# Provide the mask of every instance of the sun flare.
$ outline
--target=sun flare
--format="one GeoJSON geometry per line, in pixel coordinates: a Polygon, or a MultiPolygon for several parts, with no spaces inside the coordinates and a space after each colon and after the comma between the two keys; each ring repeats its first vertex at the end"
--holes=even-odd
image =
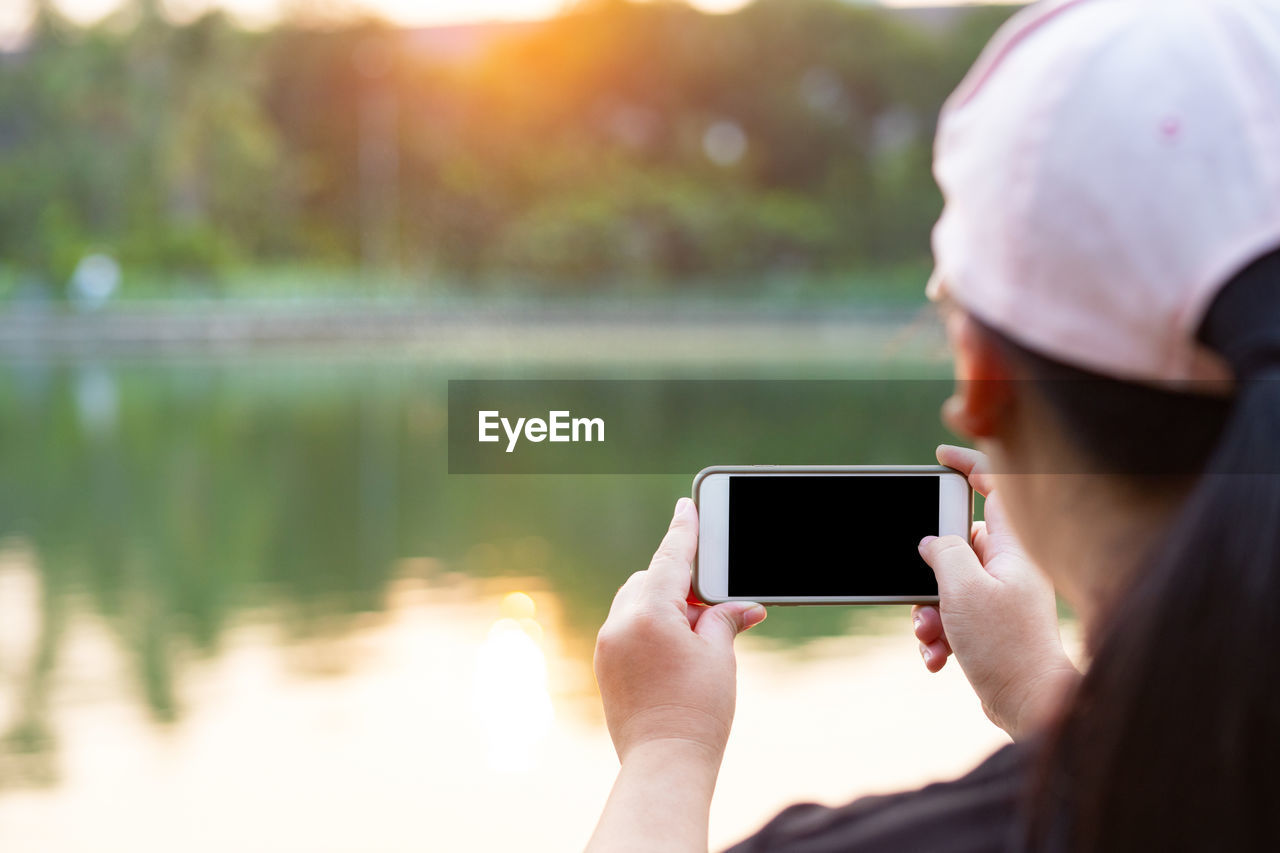
{"type": "Polygon", "coordinates": [[[546,658],[541,645],[543,630],[535,618],[536,608],[534,600],[524,592],[512,592],[503,599],[500,608],[501,617],[492,624],[485,640],[477,651],[473,695],[473,712],[488,741],[487,762],[494,770],[519,773],[535,766],[539,750],[549,732],[554,716],[548,685],[546,658]]]}

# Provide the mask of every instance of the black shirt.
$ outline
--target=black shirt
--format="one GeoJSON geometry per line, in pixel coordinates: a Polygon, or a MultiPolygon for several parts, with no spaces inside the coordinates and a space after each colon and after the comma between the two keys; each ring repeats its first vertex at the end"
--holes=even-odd
{"type": "Polygon", "coordinates": [[[858,851],[922,851],[945,853],[1018,850],[1024,847],[1021,808],[1028,781],[1028,749],[1011,743],[993,754],[971,772],[959,779],[929,785],[916,791],[865,797],[835,809],[811,803],[794,805],[781,812],[753,836],[732,847],[727,853],[762,853],[769,850],[790,853],[826,853],[858,851]]]}

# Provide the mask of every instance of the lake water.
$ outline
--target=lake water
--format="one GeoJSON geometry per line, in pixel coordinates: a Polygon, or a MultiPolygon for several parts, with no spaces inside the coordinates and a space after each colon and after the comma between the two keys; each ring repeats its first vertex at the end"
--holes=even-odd
{"type": "MultiPolygon", "coordinates": [[[[446,473],[446,383],[451,377],[502,374],[503,364],[450,363],[413,353],[332,356],[313,354],[127,360],[20,360],[0,372],[0,849],[52,851],[574,850],[588,838],[616,768],[589,665],[594,635],[618,584],[647,561],[694,472],[639,476],[459,476],[446,473]]],[[[787,608],[740,640],[740,705],[712,816],[712,845],[728,844],[799,798],[833,802],[958,774],[1005,740],[985,719],[956,666],[930,677],[919,661],[905,608],[787,608]]],[[[887,368],[863,347],[796,363],[767,347],[693,363],[575,363],[572,376],[879,377],[887,368]]],[[[928,449],[944,434],[934,418],[884,418],[866,443],[893,458],[831,460],[929,462],[928,449]]],[[[904,411],[937,411],[939,384],[902,383],[904,411]]],[[[908,375],[945,376],[944,361],[895,357],[892,369],[908,375]]],[[[787,459],[725,459],[707,445],[706,463],[792,461],[787,459]]],[[[847,428],[835,424],[831,446],[847,447],[847,428]]],[[[509,347],[510,364],[530,364],[509,347]]]]}

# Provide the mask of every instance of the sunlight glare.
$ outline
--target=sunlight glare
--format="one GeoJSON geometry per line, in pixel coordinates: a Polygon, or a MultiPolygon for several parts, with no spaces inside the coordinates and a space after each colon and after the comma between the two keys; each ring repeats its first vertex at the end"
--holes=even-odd
{"type": "MultiPolygon", "coordinates": [[[[440,26],[508,20],[536,20],[550,17],[572,5],[572,0],[434,0],[425,3],[420,0],[330,0],[322,5],[330,12],[349,10],[354,14],[371,13],[405,26],[440,26]]],[[[263,26],[297,9],[316,5],[295,0],[163,0],[164,7],[181,19],[189,19],[210,8],[224,8],[248,25],[263,26]]],[[[81,23],[96,21],[120,7],[122,0],[55,0],[62,13],[81,23]]],[[[689,5],[706,12],[717,13],[733,12],[748,4],[749,0],[689,0],[689,5]]],[[[32,6],[31,0],[9,4],[8,15],[0,14],[0,24],[14,30],[25,20],[32,6]]]]}
{"type": "Polygon", "coordinates": [[[554,715],[548,687],[546,656],[541,646],[543,628],[534,618],[536,610],[534,599],[522,592],[512,592],[502,600],[500,618],[494,622],[477,653],[473,697],[473,710],[488,742],[487,760],[490,767],[501,772],[519,772],[529,770],[535,765],[539,748],[549,733],[554,715]]]}
{"type": "Polygon", "coordinates": [[[503,617],[516,620],[527,619],[533,619],[536,612],[536,605],[532,598],[526,593],[519,591],[514,591],[505,596],[501,604],[500,611],[503,617]]]}
{"type": "Polygon", "coordinates": [[[689,5],[708,13],[730,13],[738,10],[747,5],[751,0],[690,0],[689,5]]]}

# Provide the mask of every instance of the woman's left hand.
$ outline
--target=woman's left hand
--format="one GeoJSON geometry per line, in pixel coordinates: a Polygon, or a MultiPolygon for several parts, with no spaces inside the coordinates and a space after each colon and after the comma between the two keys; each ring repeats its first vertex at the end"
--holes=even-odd
{"type": "Polygon", "coordinates": [[[680,742],[718,763],[727,742],[735,707],[736,671],[733,643],[736,634],[764,620],[766,613],[761,604],[734,602],[710,606],[690,603],[691,563],[697,551],[698,513],[691,499],[681,497],[666,535],[647,569],[633,574],[617,593],[607,619],[597,637],[594,665],[610,733],[622,763],[639,746],[662,741],[680,742]]]}

